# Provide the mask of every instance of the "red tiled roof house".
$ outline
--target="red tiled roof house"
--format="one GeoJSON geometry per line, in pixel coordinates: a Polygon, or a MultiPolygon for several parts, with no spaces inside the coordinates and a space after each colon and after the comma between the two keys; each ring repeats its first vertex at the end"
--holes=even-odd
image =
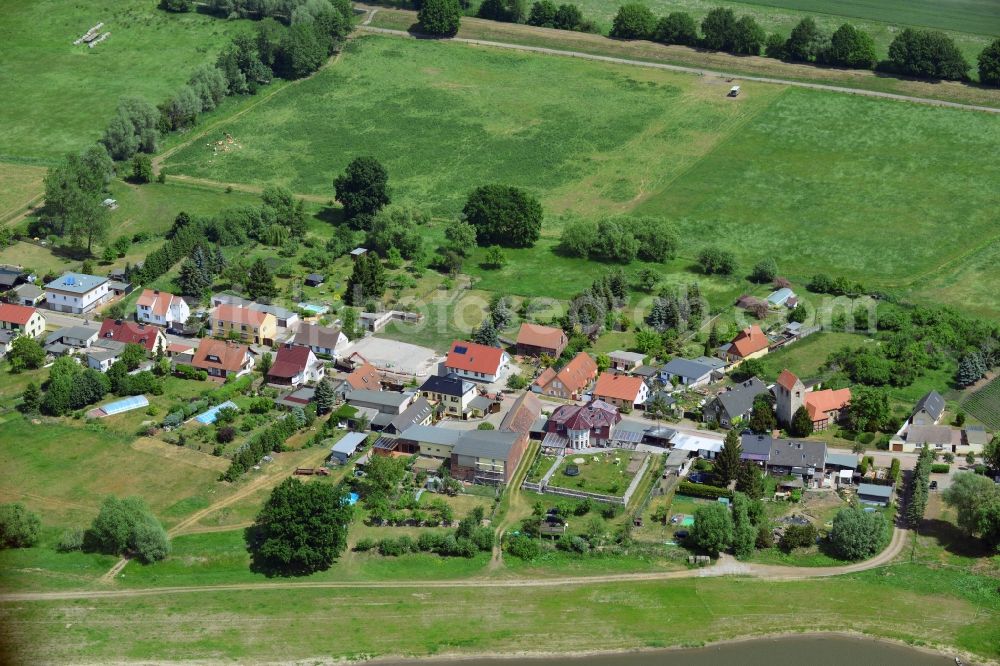
{"type": "Polygon", "coordinates": [[[598,374],[598,368],[593,358],[585,352],[579,352],[574,358],[561,369],[557,371],[552,368],[547,368],[536,378],[531,387],[533,391],[549,396],[567,399],[577,399],[585,390],[598,374]]]}
{"type": "Polygon", "coordinates": [[[272,384],[297,387],[304,383],[319,381],[323,376],[323,364],[317,358],[310,348],[297,346],[286,346],[279,349],[272,365],[267,374],[267,381],[272,384]]]}
{"type": "Polygon", "coordinates": [[[472,342],[454,341],[447,356],[445,363],[445,370],[469,379],[487,382],[495,382],[510,362],[510,356],[502,349],[483,345],[472,342]]]}
{"type": "Polygon", "coordinates": [[[254,366],[254,361],[247,345],[232,342],[205,338],[201,342],[195,354],[191,365],[197,369],[204,370],[212,377],[225,379],[230,376],[238,377],[251,372],[254,366]]]}
{"type": "Polygon", "coordinates": [[[556,358],[560,356],[568,344],[568,339],[563,329],[528,323],[523,323],[519,330],[516,342],[516,354],[523,356],[540,356],[544,354],[556,358]]]}

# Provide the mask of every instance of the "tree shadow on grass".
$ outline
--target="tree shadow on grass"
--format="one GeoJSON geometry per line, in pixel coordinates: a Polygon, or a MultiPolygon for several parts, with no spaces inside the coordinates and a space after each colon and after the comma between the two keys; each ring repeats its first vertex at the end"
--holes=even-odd
{"type": "Polygon", "coordinates": [[[339,207],[323,206],[313,217],[318,220],[336,226],[343,224],[345,220],[343,209],[339,207]]]}
{"type": "Polygon", "coordinates": [[[964,557],[977,558],[988,556],[993,553],[978,539],[967,535],[955,525],[947,521],[938,519],[924,519],[920,524],[917,531],[919,535],[934,538],[941,547],[952,554],[964,557]]]}

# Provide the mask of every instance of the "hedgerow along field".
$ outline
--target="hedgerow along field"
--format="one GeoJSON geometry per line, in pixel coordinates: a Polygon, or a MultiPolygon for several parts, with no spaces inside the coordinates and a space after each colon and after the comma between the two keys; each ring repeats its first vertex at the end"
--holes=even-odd
{"type": "MultiPolygon", "coordinates": [[[[340,61],[238,118],[225,129],[239,139],[242,149],[218,156],[197,142],[169,158],[167,170],[222,182],[281,183],[300,193],[332,195],[331,179],[356,155],[373,154],[387,166],[395,201],[415,204],[445,218],[459,213],[467,192],[478,184],[497,181],[525,187],[540,196],[547,213],[542,245],[554,246],[560,232],[562,210],[586,216],[625,212],[662,216],[679,222],[685,267],[705,243],[713,242],[736,251],[744,270],[763,257],[774,256],[782,273],[801,282],[820,270],[877,286],[905,289],[921,275],[932,275],[995,236],[992,195],[1000,186],[1000,166],[992,157],[1000,145],[1000,126],[987,114],[748,83],[739,99],[728,99],[724,80],[462,45],[366,36],[355,40],[340,61]]],[[[502,272],[510,292],[541,295],[517,284],[538,277],[519,270],[514,258],[502,272]]],[[[487,272],[471,268],[481,279],[496,282],[487,272]]],[[[985,311],[1000,307],[995,298],[985,311]]]]}
{"type": "Polygon", "coordinates": [[[250,21],[227,21],[197,13],[175,14],[156,9],[155,0],[95,0],[84,3],[59,0],[0,0],[0,14],[3,18],[3,83],[4,101],[0,108],[0,160],[50,164],[70,150],[81,150],[100,136],[122,96],[141,96],[157,105],[186,81],[197,66],[211,61],[235,32],[252,28],[250,21]],[[110,37],[94,48],[72,43],[99,22],[105,23],[100,32],[111,32],[110,37]]]}
{"type": "MultiPolygon", "coordinates": [[[[660,17],[679,10],[688,13],[699,23],[710,10],[719,6],[731,8],[737,15],[750,14],[768,33],[777,32],[787,37],[795,25],[804,17],[811,16],[822,30],[831,33],[846,22],[869,33],[874,40],[878,57],[886,57],[889,45],[901,28],[909,26],[946,31],[973,66],[969,73],[976,79],[975,58],[1000,32],[1000,3],[996,0],[919,0],[915,3],[904,0],[860,0],[849,2],[826,0],[770,0],[739,2],[723,0],[638,0],[660,17]]],[[[574,0],[586,17],[597,22],[605,33],[609,30],[617,10],[627,0],[574,0]]]]}

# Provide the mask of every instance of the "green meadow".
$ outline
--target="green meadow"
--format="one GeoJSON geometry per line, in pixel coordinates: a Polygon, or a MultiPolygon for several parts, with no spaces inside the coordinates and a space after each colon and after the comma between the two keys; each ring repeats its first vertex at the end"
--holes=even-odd
{"type": "Polygon", "coordinates": [[[3,63],[4,104],[0,105],[0,159],[49,165],[67,151],[80,150],[100,137],[121,96],[140,96],[158,104],[184,83],[199,64],[211,62],[233,33],[248,28],[248,22],[231,22],[196,13],[172,14],[156,9],[153,0],[92,0],[85,3],[59,0],[0,0],[0,14],[3,18],[4,37],[0,52],[3,63]],[[103,21],[101,32],[110,32],[111,36],[94,48],[72,43],[93,26],[103,21]]]}
{"type": "MultiPolygon", "coordinates": [[[[589,280],[590,267],[554,253],[564,213],[588,216],[628,212],[674,219],[682,236],[680,270],[709,242],[735,250],[742,267],[772,255],[784,275],[801,282],[818,272],[842,275],[879,287],[906,290],[917,280],[968,268],[962,259],[996,238],[994,206],[1000,183],[1000,164],[992,157],[1000,147],[1000,127],[989,115],[747,82],[739,99],[725,98],[724,84],[706,78],[460,45],[368,36],[355,40],[340,62],[307,81],[283,91],[226,125],[243,148],[217,157],[197,141],[169,158],[167,171],[227,183],[281,183],[302,194],[330,195],[332,178],[357,154],[371,154],[387,164],[394,200],[420,206],[445,219],[459,213],[466,193],[481,182],[505,182],[529,189],[541,198],[547,214],[542,240],[536,249],[511,251],[509,264],[500,271],[483,270],[476,255],[465,267],[485,290],[503,287],[519,295],[568,297],[589,280]],[[541,270],[556,279],[538,281],[541,270]]],[[[979,289],[976,314],[997,312],[997,299],[965,279],[963,289],[979,289]]],[[[740,285],[718,284],[719,296],[739,295],[740,285]]]]}

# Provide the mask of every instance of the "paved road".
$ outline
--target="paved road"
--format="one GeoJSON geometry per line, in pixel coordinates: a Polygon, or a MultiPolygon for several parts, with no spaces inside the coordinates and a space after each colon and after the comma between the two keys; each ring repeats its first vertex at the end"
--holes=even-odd
{"type": "MultiPolygon", "coordinates": [[[[901,101],[936,106],[992,113],[1000,113],[1000,108],[968,104],[847,87],[767,77],[742,75],[707,69],[599,55],[584,52],[474,39],[453,37],[448,40],[453,42],[584,59],[612,63],[674,71],[706,76],[713,76],[739,80],[760,82],[901,101]]],[[[358,30],[417,39],[429,37],[394,29],[380,28],[364,24],[358,26],[358,30]]]]}

